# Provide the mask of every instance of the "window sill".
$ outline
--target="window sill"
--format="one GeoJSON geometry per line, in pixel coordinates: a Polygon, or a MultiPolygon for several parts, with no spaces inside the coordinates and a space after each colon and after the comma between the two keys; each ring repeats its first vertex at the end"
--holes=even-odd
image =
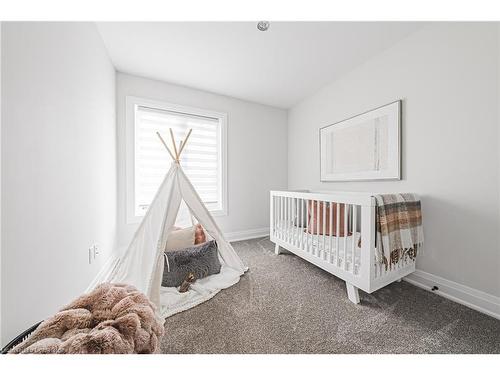
{"type": "MultiPolygon", "coordinates": [[[[133,225],[140,224],[145,216],[133,216],[131,217],[127,217],[126,224],[129,225],[133,225]]],[[[227,210],[223,209],[219,209],[221,210],[215,210],[209,211],[212,217],[221,217],[226,216],[228,215],[227,210]]]]}
{"type": "Polygon", "coordinates": [[[226,209],[222,209],[218,210],[213,210],[208,212],[214,217],[218,217],[227,216],[228,214],[226,209]]]}

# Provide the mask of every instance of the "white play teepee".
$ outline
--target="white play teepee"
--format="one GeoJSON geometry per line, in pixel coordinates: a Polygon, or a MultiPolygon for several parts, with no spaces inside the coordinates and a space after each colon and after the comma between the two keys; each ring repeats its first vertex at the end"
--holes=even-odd
{"type": "Polygon", "coordinates": [[[158,190],[142,222],[136,232],[129,246],[122,256],[115,260],[106,272],[100,276],[97,282],[119,282],[133,285],[148,296],[159,309],[159,314],[164,318],[190,308],[211,298],[222,289],[226,288],[238,282],[240,277],[247,269],[230,244],[225,240],[223,235],[180,166],[179,159],[192,130],[190,130],[177,149],[172,131],[170,130],[174,152],[171,151],[159,133],[157,134],[172,158],[173,162],[158,190]],[[194,282],[188,292],[179,293],[177,288],[167,288],[161,286],[164,264],[164,251],[168,237],[174,226],[182,200],[187,206],[191,214],[204,228],[209,235],[217,241],[222,268],[219,274],[212,275],[194,282]]]}

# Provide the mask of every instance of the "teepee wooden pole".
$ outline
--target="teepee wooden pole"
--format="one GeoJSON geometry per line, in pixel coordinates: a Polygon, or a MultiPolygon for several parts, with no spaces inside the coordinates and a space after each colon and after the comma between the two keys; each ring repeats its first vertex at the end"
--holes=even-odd
{"type": "Polygon", "coordinates": [[[192,128],[191,128],[188,133],[180,148],[179,153],[179,158],[180,156],[180,155],[184,148],[191,134],[192,130],[192,128]]]}
{"type": "Polygon", "coordinates": [[[171,151],[167,145],[163,138],[158,131],[156,133],[157,135],[160,139],[166,149],[172,158],[173,160],[177,160],[176,159],[171,151]]]}
{"type": "Polygon", "coordinates": [[[179,159],[179,155],[175,141],[175,138],[173,133],[172,128],[169,128],[170,133],[173,146],[176,157],[175,159],[178,163],[179,159]]]}

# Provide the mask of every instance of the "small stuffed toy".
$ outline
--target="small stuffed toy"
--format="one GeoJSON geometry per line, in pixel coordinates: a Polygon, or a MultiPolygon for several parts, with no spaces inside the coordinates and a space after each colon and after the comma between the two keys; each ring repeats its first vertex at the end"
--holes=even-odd
{"type": "Polygon", "coordinates": [[[179,292],[182,293],[186,292],[188,291],[191,284],[192,283],[195,281],[195,277],[194,273],[190,272],[189,272],[186,277],[182,283],[179,288],[179,292]]]}

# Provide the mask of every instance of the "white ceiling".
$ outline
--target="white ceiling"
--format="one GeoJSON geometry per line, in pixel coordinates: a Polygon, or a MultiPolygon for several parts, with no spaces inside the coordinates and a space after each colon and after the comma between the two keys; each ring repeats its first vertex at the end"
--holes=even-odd
{"type": "Polygon", "coordinates": [[[118,71],[129,73],[278,107],[288,108],[346,72],[420,28],[423,24],[410,22],[272,22],[268,32],[258,31],[254,22],[132,22],[109,23],[98,23],[98,27],[114,65],[118,71]]]}

